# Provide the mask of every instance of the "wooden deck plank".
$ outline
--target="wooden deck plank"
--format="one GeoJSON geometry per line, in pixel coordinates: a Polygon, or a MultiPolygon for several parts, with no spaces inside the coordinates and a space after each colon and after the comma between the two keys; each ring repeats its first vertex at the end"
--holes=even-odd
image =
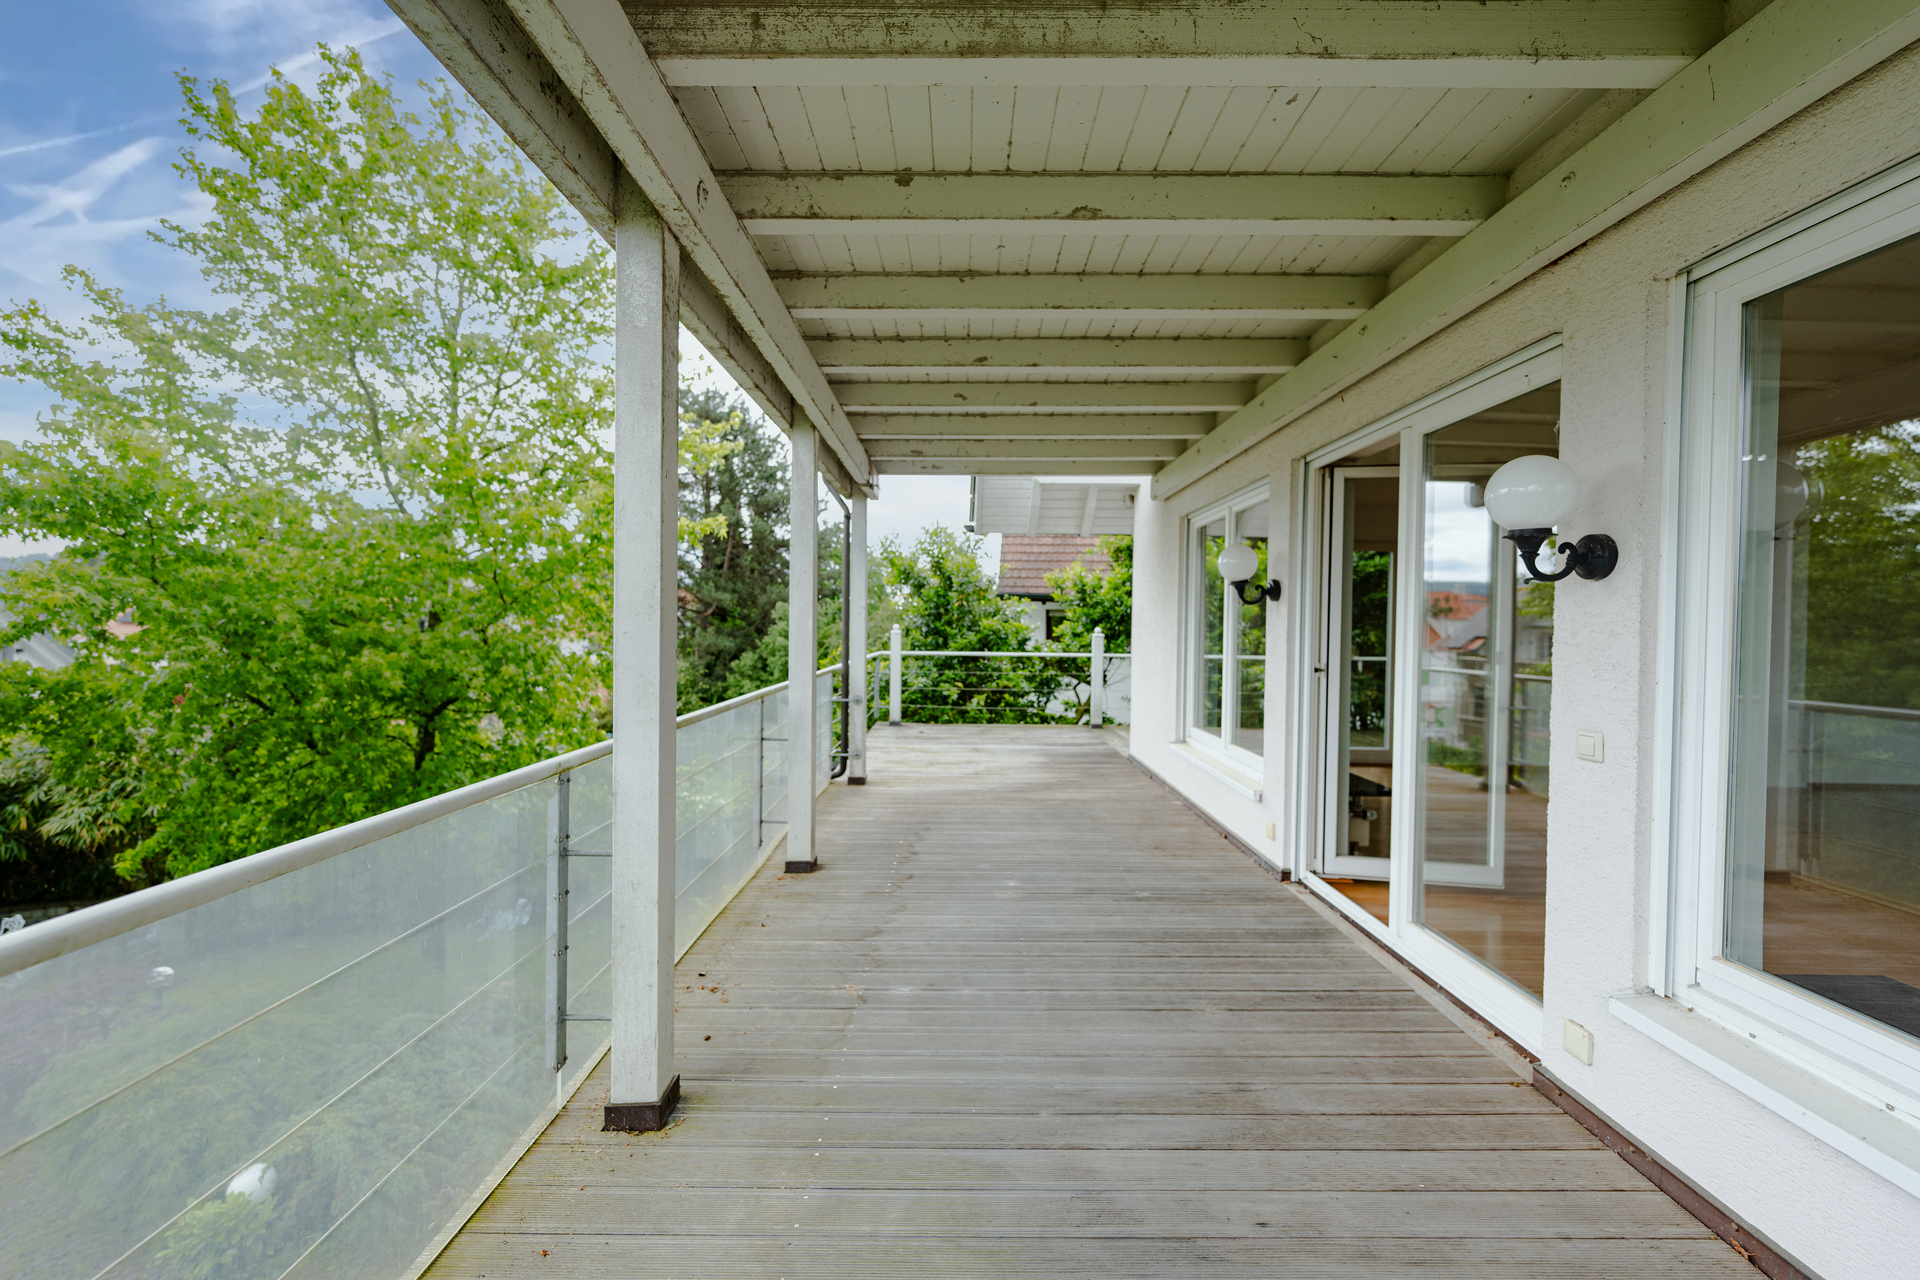
{"type": "Polygon", "coordinates": [[[1086,730],[969,727],[875,731],[868,787],[832,790],[820,805],[821,872],[792,878],[767,868],[681,961],[677,1027],[683,1110],[664,1134],[603,1134],[604,1064],[436,1262],[429,1276],[894,1277],[908,1275],[1291,1277],[1750,1277],[1746,1262],[1124,759],[1086,730]]]}

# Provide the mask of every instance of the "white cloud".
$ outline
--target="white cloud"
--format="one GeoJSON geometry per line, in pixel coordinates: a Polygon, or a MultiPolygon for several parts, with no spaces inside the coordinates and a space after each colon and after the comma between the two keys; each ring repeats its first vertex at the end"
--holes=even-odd
{"type": "MultiPolygon", "coordinates": [[[[373,44],[406,30],[404,24],[395,18],[385,21],[348,29],[322,38],[315,43],[325,43],[335,48],[352,47],[363,50],[373,44]]],[[[309,89],[317,79],[317,75],[308,75],[320,65],[320,57],[315,49],[310,48],[296,56],[274,60],[274,69],[287,79],[309,89]]],[[[238,93],[250,92],[264,87],[273,78],[270,71],[235,87],[238,93]]]]}
{"type": "Polygon", "coordinates": [[[102,129],[60,136],[0,147],[0,159],[55,149],[119,133],[156,122],[158,117],[148,117],[141,120],[102,129]]]}
{"type": "MultiPolygon", "coordinates": [[[[104,217],[95,216],[96,206],[146,167],[166,145],[162,138],[149,136],[85,163],[64,177],[51,182],[10,184],[7,191],[32,203],[26,209],[0,221],[0,273],[19,278],[43,292],[42,301],[59,310],[57,299],[43,294],[47,286],[57,286],[64,264],[77,261],[99,269],[102,249],[141,236],[167,218],[190,225],[204,218],[211,202],[197,192],[180,192],[169,179],[162,179],[167,207],[156,212],[104,217]]],[[[160,195],[157,190],[140,193],[142,203],[160,195]]]]}
{"type": "Polygon", "coordinates": [[[77,220],[85,221],[87,210],[121,179],[151,158],[164,145],[161,138],[151,137],[136,141],[89,163],[63,181],[51,184],[11,184],[8,189],[15,194],[38,200],[39,204],[3,224],[9,227],[43,225],[69,213],[77,220]]]}

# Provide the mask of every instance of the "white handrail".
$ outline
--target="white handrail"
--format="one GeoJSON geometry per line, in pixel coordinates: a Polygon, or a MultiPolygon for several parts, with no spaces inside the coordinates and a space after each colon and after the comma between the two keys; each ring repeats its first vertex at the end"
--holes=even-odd
{"type": "MultiPolygon", "coordinates": [[[[547,780],[606,756],[613,748],[615,739],[609,739],[414,803],[46,920],[0,937],[0,978],[315,864],[464,809],[547,780]]],[[[786,690],[786,681],[676,718],[677,729],[786,690]]],[[[823,668],[821,674],[839,669],[823,668]]]]}
{"type": "MultiPolygon", "coordinates": [[[[1092,659],[1095,655],[1090,652],[1037,650],[1009,651],[927,651],[901,650],[901,656],[1013,658],[1036,657],[1092,659]]],[[[1109,651],[1100,656],[1108,658],[1123,658],[1132,656],[1126,652],[1109,651]]],[[[868,655],[869,662],[878,657],[891,657],[891,651],[880,651],[868,655]]]]}
{"type": "Polygon", "coordinates": [[[1920,712],[1911,709],[1859,704],[1851,704],[1812,700],[1791,700],[1791,705],[1813,713],[1842,716],[1888,719],[1899,721],[1920,721],[1920,712]]]}

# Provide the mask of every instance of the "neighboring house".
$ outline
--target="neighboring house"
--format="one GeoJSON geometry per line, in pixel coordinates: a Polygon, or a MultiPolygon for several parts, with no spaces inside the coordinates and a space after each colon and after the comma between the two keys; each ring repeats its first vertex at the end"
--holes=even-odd
{"type": "Polygon", "coordinates": [[[1064,606],[1056,602],[1047,575],[1065,571],[1077,562],[1096,574],[1111,573],[1112,563],[1101,547],[1102,538],[1063,534],[1006,534],[1002,535],[997,595],[1027,600],[1027,620],[1037,646],[1051,638],[1064,614],[1064,606]]]}
{"type": "MultiPolygon", "coordinates": [[[[74,661],[73,651],[48,633],[38,633],[24,640],[9,645],[0,645],[0,662],[24,662],[41,669],[52,670],[66,667],[74,661]]],[[[42,555],[0,558],[0,574],[49,557],[42,555]]],[[[0,608],[0,629],[12,621],[12,615],[0,608]]]]}
{"type": "Polygon", "coordinates": [[[1484,738],[1487,707],[1485,670],[1489,615],[1486,596],[1452,590],[1429,590],[1425,620],[1425,669],[1421,686],[1423,722],[1431,740],[1443,741],[1456,748],[1467,749],[1484,738]]]}
{"type": "Polygon", "coordinates": [[[1135,482],[1076,482],[1005,476],[973,476],[970,481],[970,519],[967,530],[980,534],[1070,534],[1086,537],[1113,534],[1132,535],[1140,485],[1135,482]]]}
{"type": "Polygon", "coordinates": [[[1111,563],[1099,546],[1104,535],[1131,535],[1139,487],[1136,483],[1048,481],[1026,477],[972,476],[970,533],[1002,535],[998,595],[1028,600],[1027,617],[1036,644],[1046,643],[1065,611],[1055,603],[1046,576],[1080,562],[1096,573],[1111,572],[1111,563]]]}
{"type": "MultiPolygon", "coordinates": [[[[66,667],[74,661],[73,651],[46,633],[40,633],[14,644],[0,646],[0,662],[22,662],[46,670],[54,670],[66,667]]],[[[0,626],[9,620],[0,610],[0,626]]]]}

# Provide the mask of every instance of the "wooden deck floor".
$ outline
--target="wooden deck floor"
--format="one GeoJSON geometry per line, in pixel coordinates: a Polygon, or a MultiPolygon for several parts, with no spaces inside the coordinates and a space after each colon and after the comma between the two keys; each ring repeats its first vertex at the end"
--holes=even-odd
{"type": "Polygon", "coordinates": [[[873,734],[871,785],[832,789],[821,805],[821,872],[784,878],[772,862],[682,961],[678,1030],[684,1099],[678,1122],[658,1136],[599,1133],[605,1064],[434,1264],[429,1277],[880,1277],[884,1276],[1477,1277],[1753,1277],[1747,1263],[1132,765],[1102,736],[1076,729],[908,728],[873,734]]]}

